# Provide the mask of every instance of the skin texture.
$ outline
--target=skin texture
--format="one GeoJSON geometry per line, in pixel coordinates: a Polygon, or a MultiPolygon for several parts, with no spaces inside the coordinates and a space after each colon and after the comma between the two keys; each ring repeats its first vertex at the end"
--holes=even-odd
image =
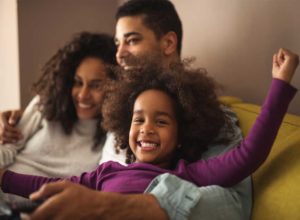
{"type": "Polygon", "coordinates": [[[178,58],[176,50],[177,41],[176,34],[172,32],[168,33],[159,39],[157,39],[153,31],[146,27],[143,23],[141,16],[135,16],[131,17],[123,17],[118,20],[116,26],[116,30],[115,41],[118,48],[116,55],[117,61],[119,65],[126,69],[134,68],[134,64],[140,59],[144,57],[153,57],[154,60],[161,60],[162,64],[166,66],[173,60],[178,58]]]}
{"type": "Polygon", "coordinates": [[[286,49],[280,48],[282,49],[279,49],[278,53],[274,54],[273,59],[272,75],[274,79],[275,78],[280,79],[286,82],[291,82],[292,78],[299,63],[299,56],[290,51],[286,49]]]}
{"type": "Polygon", "coordinates": [[[90,119],[94,118],[99,115],[102,101],[103,94],[102,87],[104,82],[106,78],[105,69],[105,64],[99,59],[90,57],[83,60],[76,70],[74,80],[74,84],[72,90],[72,96],[77,115],[79,119],[90,119]]]}
{"type": "Polygon", "coordinates": [[[172,99],[164,92],[157,90],[146,90],[139,95],[136,100],[134,105],[132,121],[129,136],[129,141],[130,147],[136,158],[137,163],[138,162],[150,163],[165,168],[169,167],[175,151],[178,145],[177,141],[178,131],[178,126],[172,99]]]}

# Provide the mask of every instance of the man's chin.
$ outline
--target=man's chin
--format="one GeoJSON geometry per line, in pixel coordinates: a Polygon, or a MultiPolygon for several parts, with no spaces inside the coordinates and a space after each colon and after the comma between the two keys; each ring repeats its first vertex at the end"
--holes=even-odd
{"type": "Polygon", "coordinates": [[[123,66],[123,69],[127,71],[134,70],[139,68],[139,66],[123,66]]]}

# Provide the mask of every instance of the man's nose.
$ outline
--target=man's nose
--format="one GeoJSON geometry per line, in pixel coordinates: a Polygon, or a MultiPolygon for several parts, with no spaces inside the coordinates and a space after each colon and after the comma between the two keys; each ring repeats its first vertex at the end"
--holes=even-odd
{"type": "Polygon", "coordinates": [[[123,43],[120,43],[118,46],[117,52],[116,55],[117,60],[121,60],[129,54],[127,46],[123,43]]]}

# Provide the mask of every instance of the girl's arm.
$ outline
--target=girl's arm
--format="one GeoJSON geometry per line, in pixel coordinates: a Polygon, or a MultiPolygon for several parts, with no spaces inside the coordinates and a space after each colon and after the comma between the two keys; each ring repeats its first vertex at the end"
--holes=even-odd
{"type": "Polygon", "coordinates": [[[234,185],[255,171],[266,159],[270,151],[274,141],[283,118],[287,110],[289,104],[296,92],[296,89],[289,85],[299,61],[298,56],[284,49],[280,49],[273,59],[273,78],[271,87],[263,105],[260,114],[257,118],[254,125],[246,138],[235,148],[220,156],[206,160],[187,165],[182,161],[180,161],[179,166],[181,166],[179,170],[184,170],[181,174],[182,177],[202,186],[205,185],[215,185],[230,186],[234,185]]]}
{"type": "Polygon", "coordinates": [[[64,180],[68,180],[74,183],[77,183],[93,189],[101,190],[101,186],[99,183],[98,179],[101,178],[101,172],[108,166],[109,168],[109,163],[105,163],[100,165],[96,170],[88,173],[84,173],[79,176],[74,176],[67,178],[51,178],[39,176],[29,175],[16,173],[8,170],[0,169],[0,184],[1,188],[5,193],[9,193],[25,197],[29,197],[30,194],[40,189],[41,186],[47,183],[56,182],[64,180]]]}

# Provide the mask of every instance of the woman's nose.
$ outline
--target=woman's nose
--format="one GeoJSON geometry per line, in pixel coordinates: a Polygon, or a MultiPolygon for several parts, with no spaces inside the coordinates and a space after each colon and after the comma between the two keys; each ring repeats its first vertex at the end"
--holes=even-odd
{"type": "Polygon", "coordinates": [[[80,99],[86,99],[90,97],[90,91],[88,87],[87,86],[83,86],[80,90],[78,96],[80,99]]]}

